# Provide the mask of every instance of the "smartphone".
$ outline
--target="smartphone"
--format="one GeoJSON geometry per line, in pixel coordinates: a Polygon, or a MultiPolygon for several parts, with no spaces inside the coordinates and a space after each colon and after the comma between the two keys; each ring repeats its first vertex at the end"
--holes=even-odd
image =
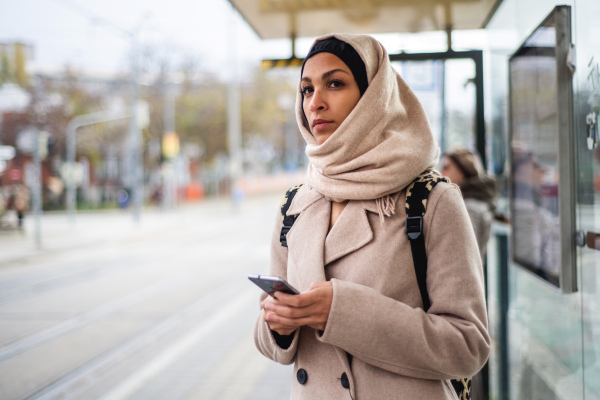
{"type": "Polygon", "coordinates": [[[294,288],[286,281],[282,278],[274,276],[260,275],[249,275],[248,278],[267,293],[272,296],[275,291],[278,291],[290,294],[299,294],[300,292],[294,288]]]}

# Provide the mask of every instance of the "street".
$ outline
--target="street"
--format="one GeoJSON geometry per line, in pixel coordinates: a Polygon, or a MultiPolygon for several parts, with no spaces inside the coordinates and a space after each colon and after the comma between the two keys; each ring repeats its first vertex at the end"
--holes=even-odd
{"type": "Polygon", "coordinates": [[[36,248],[33,217],[27,215],[23,232],[12,229],[0,230],[0,399],[251,399],[288,399],[293,367],[279,365],[263,357],[253,345],[253,327],[258,311],[259,289],[246,278],[249,273],[268,273],[270,236],[282,195],[250,197],[236,208],[229,199],[212,199],[193,204],[182,205],[172,210],[146,209],[139,223],[135,223],[130,212],[118,210],[78,213],[73,224],[65,214],[45,214],[41,221],[41,249],[36,248]]]}

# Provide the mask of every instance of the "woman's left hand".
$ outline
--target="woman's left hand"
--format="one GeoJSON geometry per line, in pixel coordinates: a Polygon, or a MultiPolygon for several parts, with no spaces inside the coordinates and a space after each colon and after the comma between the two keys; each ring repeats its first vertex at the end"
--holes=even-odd
{"type": "Polygon", "coordinates": [[[305,325],[321,331],[325,330],[331,307],[333,296],[333,284],[329,282],[316,282],[312,283],[308,290],[297,295],[293,295],[280,292],[275,292],[276,301],[265,303],[265,318],[267,322],[271,321],[290,326],[300,327],[305,325]]]}

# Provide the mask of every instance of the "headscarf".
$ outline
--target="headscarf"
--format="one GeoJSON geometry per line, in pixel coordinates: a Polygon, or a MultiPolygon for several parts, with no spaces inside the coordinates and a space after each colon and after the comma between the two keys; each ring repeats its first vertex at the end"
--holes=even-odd
{"type": "Polygon", "coordinates": [[[395,208],[395,202],[390,195],[402,190],[424,171],[431,170],[438,163],[439,149],[433,137],[424,109],[413,92],[391,65],[386,49],[376,40],[368,35],[334,34],[318,38],[313,46],[328,38],[334,37],[349,44],[358,52],[366,67],[368,87],[355,107],[333,134],[320,146],[314,137],[304,117],[300,84],[296,101],[296,117],[302,135],[307,143],[306,151],[309,161],[305,183],[318,191],[330,200],[339,202],[347,200],[376,200],[380,217],[393,215],[395,208]]]}

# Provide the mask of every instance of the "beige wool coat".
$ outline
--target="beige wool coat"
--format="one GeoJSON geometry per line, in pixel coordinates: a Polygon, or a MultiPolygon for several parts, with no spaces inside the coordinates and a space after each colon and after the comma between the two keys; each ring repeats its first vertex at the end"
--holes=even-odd
{"type": "Polygon", "coordinates": [[[439,183],[430,195],[424,222],[424,230],[428,260],[427,288],[432,303],[428,313],[424,312],[413,265],[410,244],[403,228],[406,216],[404,209],[405,191],[396,194],[396,213],[381,226],[374,200],[349,202],[329,232],[331,203],[315,189],[303,185],[294,198],[287,215],[300,214],[287,236],[288,248],[282,247],[279,238],[282,222],[280,214],[273,232],[270,273],[285,278],[298,290],[307,290],[312,282],[331,280],[333,284],[333,300],[326,328],[322,332],[303,326],[295,335],[288,349],[279,346],[264,319],[264,310],[260,312],[255,327],[255,341],[260,353],[281,364],[294,364],[291,399],[319,400],[348,399],[360,400],[373,399],[457,399],[448,379],[473,375],[485,364],[491,347],[488,333],[481,260],[471,224],[458,188],[453,184],[439,183]],[[346,353],[353,355],[351,365],[346,353]]]}

